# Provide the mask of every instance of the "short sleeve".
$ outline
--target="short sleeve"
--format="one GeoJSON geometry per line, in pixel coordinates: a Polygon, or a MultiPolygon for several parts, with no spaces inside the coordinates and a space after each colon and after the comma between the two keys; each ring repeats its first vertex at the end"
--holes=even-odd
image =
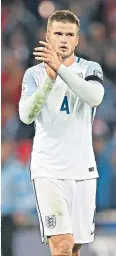
{"type": "Polygon", "coordinates": [[[30,96],[36,91],[37,87],[36,83],[34,79],[34,71],[33,67],[28,69],[27,69],[24,75],[22,82],[22,86],[21,99],[25,98],[26,97],[30,96]]]}
{"type": "Polygon", "coordinates": [[[92,80],[90,81],[96,81],[102,84],[103,84],[103,72],[101,66],[96,62],[91,62],[91,65],[90,63],[87,69],[85,80],[88,81],[92,80]]]}

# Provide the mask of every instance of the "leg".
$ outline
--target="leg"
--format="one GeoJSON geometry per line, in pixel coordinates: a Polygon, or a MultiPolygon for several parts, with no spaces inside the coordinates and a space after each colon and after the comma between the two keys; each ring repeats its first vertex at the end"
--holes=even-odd
{"type": "Polygon", "coordinates": [[[64,234],[66,235],[61,235],[51,236],[49,239],[49,245],[51,253],[51,256],[72,256],[72,251],[74,244],[74,239],[72,234],[64,234]]]}
{"type": "MultiPolygon", "coordinates": [[[[70,209],[70,203],[66,197],[65,189],[66,185],[65,186],[65,181],[55,180],[57,179],[51,179],[39,178],[34,180],[33,184],[34,186],[37,205],[38,214],[40,223],[40,227],[42,239],[42,242],[46,243],[50,238],[49,242],[50,241],[52,241],[51,237],[54,237],[54,241],[56,239],[55,238],[59,237],[59,233],[63,237],[68,234],[68,236],[72,237],[72,225],[71,221],[69,207],[70,209]]],[[[72,247],[73,249],[73,244],[72,247]]]]}
{"type": "Polygon", "coordinates": [[[80,256],[80,250],[82,246],[82,244],[74,244],[74,246],[72,251],[72,253],[73,251],[72,256],[80,256]]]}
{"type": "Polygon", "coordinates": [[[73,232],[75,244],[91,243],[94,239],[94,231],[95,227],[94,218],[95,205],[96,185],[96,179],[90,180],[79,181],[74,184],[74,190],[72,204],[72,218],[73,232]]]}

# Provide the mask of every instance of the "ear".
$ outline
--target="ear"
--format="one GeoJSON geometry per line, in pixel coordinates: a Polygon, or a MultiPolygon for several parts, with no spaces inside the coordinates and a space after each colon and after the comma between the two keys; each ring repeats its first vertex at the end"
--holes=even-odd
{"type": "Polygon", "coordinates": [[[77,36],[76,42],[75,46],[77,46],[79,42],[79,36],[77,36]]]}
{"type": "Polygon", "coordinates": [[[46,32],[45,34],[46,42],[49,43],[49,34],[46,32]]]}

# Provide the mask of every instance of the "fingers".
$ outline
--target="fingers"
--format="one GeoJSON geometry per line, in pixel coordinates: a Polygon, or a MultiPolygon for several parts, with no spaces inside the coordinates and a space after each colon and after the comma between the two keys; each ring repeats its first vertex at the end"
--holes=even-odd
{"type": "Polygon", "coordinates": [[[42,48],[40,49],[45,48],[51,50],[52,49],[50,45],[50,44],[47,43],[43,41],[39,41],[39,43],[43,45],[44,47],[37,47],[33,50],[39,50],[39,48],[42,48]]]}
{"type": "Polygon", "coordinates": [[[49,63],[49,59],[44,57],[35,57],[35,59],[46,63],[49,63]]]}
{"type": "Polygon", "coordinates": [[[43,41],[39,41],[39,43],[45,46],[46,48],[51,50],[52,49],[51,45],[43,41]]]}
{"type": "Polygon", "coordinates": [[[40,57],[47,58],[51,56],[49,55],[51,52],[49,48],[47,43],[42,41],[39,41],[43,43],[44,47],[36,47],[34,50],[33,55],[34,55],[36,60],[41,60],[37,57],[40,57]]]}
{"type": "Polygon", "coordinates": [[[44,47],[36,47],[34,50],[35,52],[37,51],[41,52],[40,51],[47,53],[50,51],[46,48],[44,47]]]}
{"type": "Polygon", "coordinates": [[[46,53],[42,52],[33,52],[33,55],[38,56],[44,57],[47,58],[49,57],[50,59],[50,55],[46,53]]]}
{"type": "Polygon", "coordinates": [[[33,52],[33,54],[35,57],[35,59],[46,63],[50,63],[49,62],[51,58],[51,54],[50,56],[48,49],[45,49],[45,47],[36,47],[38,48],[33,49],[37,51],[33,52]]]}

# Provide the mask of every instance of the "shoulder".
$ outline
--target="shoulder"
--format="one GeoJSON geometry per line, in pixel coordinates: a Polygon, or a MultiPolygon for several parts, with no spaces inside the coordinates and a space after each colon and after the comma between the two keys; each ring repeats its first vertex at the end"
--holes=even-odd
{"type": "Polygon", "coordinates": [[[29,68],[25,71],[25,75],[35,76],[33,75],[38,72],[39,73],[41,73],[45,71],[44,63],[40,63],[40,64],[35,65],[29,68]]]}
{"type": "Polygon", "coordinates": [[[77,64],[78,62],[81,66],[85,66],[86,68],[93,67],[97,68],[101,68],[100,64],[98,62],[92,61],[87,60],[83,58],[80,58],[76,57],[77,61],[77,64]]]}
{"type": "MultiPolygon", "coordinates": [[[[83,71],[84,73],[85,71],[85,77],[92,75],[96,77],[98,77],[103,80],[103,72],[101,67],[99,63],[97,62],[91,61],[85,60],[87,59],[80,58],[80,59],[79,63],[81,68],[83,71]]],[[[78,65],[78,62],[77,63],[78,65]]]]}
{"type": "Polygon", "coordinates": [[[44,71],[45,70],[45,66],[43,61],[42,63],[36,64],[38,65],[33,66],[34,70],[44,71]]]}
{"type": "Polygon", "coordinates": [[[93,75],[95,79],[95,77],[97,77],[101,79],[102,81],[103,79],[103,72],[101,67],[99,63],[91,61],[87,61],[89,62],[88,65],[87,69],[86,76],[93,75]]]}
{"type": "Polygon", "coordinates": [[[92,61],[88,61],[88,68],[93,68],[95,70],[102,70],[101,65],[97,62],[92,61]]]}

